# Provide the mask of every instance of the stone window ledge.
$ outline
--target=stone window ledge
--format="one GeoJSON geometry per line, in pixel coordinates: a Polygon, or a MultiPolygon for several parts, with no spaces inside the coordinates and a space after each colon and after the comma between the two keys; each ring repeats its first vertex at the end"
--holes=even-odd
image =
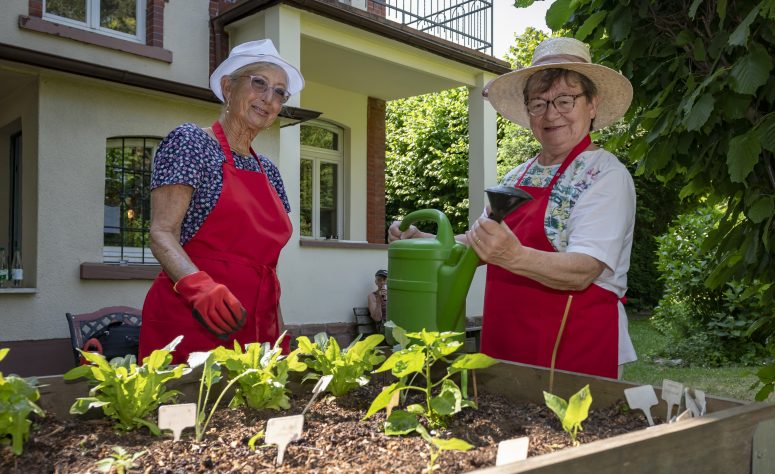
{"type": "Polygon", "coordinates": [[[85,262],[80,265],[80,280],[154,280],[161,270],[161,265],[147,265],[131,264],[125,265],[119,264],[95,263],[85,262]]]}
{"type": "Polygon", "coordinates": [[[359,241],[331,240],[301,239],[299,240],[300,247],[323,248],[350,249],[364,249],[375,250],[386,249],[388,248],[388,244],[371,243],[359,241]]]}
{"type": "Polygon", "coordinates": [[[60,24],[36,17],[19,15],[19,28],[25,29],[95,45],[153,59],[169,63],[172,63],[172,52],[163,48],[155,46],[149,46],[141,43],[137,43],[82,29],[60,24]]]}

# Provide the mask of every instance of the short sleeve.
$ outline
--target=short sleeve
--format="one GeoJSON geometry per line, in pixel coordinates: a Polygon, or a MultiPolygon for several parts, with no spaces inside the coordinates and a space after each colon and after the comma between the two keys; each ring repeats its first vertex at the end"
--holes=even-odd
{"type": "Polygon", "coordinates": [[[591,256],[604,263],[609,269],[617,270],[623,252],[626,252],[626,242],[631,241],[635,217],[635,193],[633,181],[628,171],[622,164],[610,168],[588,189],[580,196],[572,211],[568,221],[568,245],[566,251],[582,253],[591,256]]]}
{"type": "Polygon", "coordinates": [[[178,127],[162,140],[153,159],[151,181],[151,190],[164,185],[179,184],[188,185],[197,188],[200,184],[205,166],[204,159],[206,153],[201,132],[195,124],[185,124],[178,127]]]}

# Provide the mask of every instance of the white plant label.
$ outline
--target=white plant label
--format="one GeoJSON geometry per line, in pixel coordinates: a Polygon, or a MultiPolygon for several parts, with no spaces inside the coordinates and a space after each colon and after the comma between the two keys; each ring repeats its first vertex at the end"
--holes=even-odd
{"type": "Polygon", "coordinates": [[[641,386],[625,389],[624,394],[631,409],[639,409],[643,411],[647,418],[650,427],[655,425],[651,414],[650,408],[658,403],[655,390],[650,384],[641,386]]]}
{"type": "Polygon", "coordinates": [[[283,417],[273,418],[267,420],[265,440],[266,444],[273,444],[277,445],[278,450],[276,462],[278,466],[283,463],[285,451],[288,444],[293,441],[297,440],[302,436],[304,420],[303,414],[283,417]]]}
{"type": "Polygon", "coordinates": [[[662,386],[661,398],[667,403],[667,415],[665,420],[670,420],[672,416],[673,405],[676,407],[676,411],[679,411],[680,404],[683,393],[683,384],[670,380],[664,378],[662,386]]]}
{"type": "Polygon", "coordinates": [[[333,377],[333,375],[327,375],[320,378],[313,389],[311,398],[300,415],[304,415],[315,399],[317,395],[326,389],[333,377]]]}
{"type": "Polygon", "coordinates": [[[692,412],[691,411],[687,409],[676,417],[675,416],[674,422],[678,422],[686,420],[693,418],[692,412]]]}
{"type": "MultiPolygon", "coordinates": [[[[686,407],[692,414],[695,418],[701,416],[701,409],[690,394],[690,389],[685,387],[684,392],[686,407]]],[[[704,392],[703,394],[703,400],[704,398],[704,392]]]]}
{"type": "Polygon", "coordinates": [[[500,466],[506,464],[521,461],[526,459],[528,454],[529,438],[527,437],[521,437],[502,441],[499,444],[496,459],[496,466],[500,466]]]}
{"type": "Polygon", "coordinates": [[[706,415],[706,400],[704,391],[695,389],[694,392],[695,397],[694,398],[697,405],[699,409],[700,416],[706,415]]]}
{"type": "Polygon", "coordinates": [[[158,417],[158,425],[160,429],[173,431],[173,441],[179,441],[182,430],[188,427],[194,427],[196,422],[196,403],[187,403],[185,404],[164,405],[159,406],[158,417]]]}

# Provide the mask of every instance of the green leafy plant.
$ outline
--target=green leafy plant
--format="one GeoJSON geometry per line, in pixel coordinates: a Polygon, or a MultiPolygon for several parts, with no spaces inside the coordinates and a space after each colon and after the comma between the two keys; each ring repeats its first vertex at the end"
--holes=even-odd
{"type": "Polygon", "coordinates": [[[298,349],[283,357],[280,343],[285,336],[284,332],[272,347],[269,343],[254,343],[246,345],[245,352],[235,340],[233,351],[220,346],[214,350],[215,360],[227,369],[227,378],[232,379],[239,377],[239,384],[235,387],[234,395],[228,406],[235,407],[245,405],[254,409],[268,408],[277,410],[290,408],[288,395],[289,391],[286,387],[289,371],[301,372],[307,369],[307,365],[300,361],[298,349]]]}
{"type": "Polygon", "coordinates": [[[426,429],[422,425],[418,425],[415,429],[429,445],[430,452],[428,465],[426,471],[428,473],[433,473],[438,466],[436,463],[442,452],[451,450],[464,451],[464,452],[469,450],[474,447],[465,441],[457,438],[444,439],[430,435],[426,429]]]}
{"type": "Polygon", "coordinates": [[[571,397],[568,402],[561,398],[545,391],[543,392],[546,405],[557,415],[561,422],[563,428],[569,435],[574,446],[578,445],[577,436],[578,431],[583,429],[581,424],[588,416],[590,406],[592,402],[592,397],[588,384],[578,392],[571,397]]]}
{"type": "Polygon", "coordinates": [[[189,370],[183,363],[170,368],[172,358],[171,352],[183,337],[179,337],[165,348],[153,351],[149,356],[143,359],[143,365],[138,366],[133,355],[115,358],[108,362],[101,354],[81,351],[82,356],[90,363],[72,369],[62,376],[66,381],[84,378],[94,386],[90,389],[89,397],[78,398],[69,411],[73,414],[84,414],[91,408],[102,408],[104,414],[117,421],[117,429],[129,431],[144,426],[157,436],[161,432],[156,423],[148,419],[161,405],[169,402],[179,395],[179,391],[166,389],[166,382],[182,377],[189,370]]]}
{"type": "Polygon", "coordinates": [[[383,335],[374,334],[361,341],[361,334],[347,348],[341,349],[335,338],[330,338],[324,333],[320,333],[314,336],[314,344],[305,336],[300,336],[296,340],[298,346],[299,354],[313,372],[306,375],[302,381],[316,380],[325,375],[333,375],[327,389],[330,393],[337,397],[344,395],[352,390],[367,385],[370,379],[367,374],[378,364],[384,361],[385,357],[377,347],[384,339],[383,335]]]}
{"type": "MultiPolygon", "coordinates": [[[[28,418],[31,412],[41,416],[45,416],[43,410],[35,403],[40,396],[36,386],[36,379],[32,378],[27,379],[12,375],[5,377],[0,371],[0,443],[9,443],[9,436],[12,452],[16,455],[22,454],[23,444],[28,438],[31,422],[28,418]]],[[[10,349],[3,347],[0,351],[0,362],[6,357],[10,349]]]]}
{"type": "Polygon", "coordinates": [[[467,380],[468,370],[486,368],[498,362],[483,354],[463,354],[450,361],[446,358],[462,347],[463,343],[458,340],[462,333],[452,332],[431,332],[423,331],[404,334],[413,344],[392,354],[374,373],[390,370],[399,381],[387,387],[375,398],[363,419],[365,420],[377,412],[387,407],[396,392],[416,391],[424,396],[424,404],[414,404],[407,406],[405,410],[393,410],[385,424],[385,433],[389,435],[402,435],[415,431],[420,424],[418,417],[426,419],[430,427],[437,428],[445,425],[445,419],[467,407],[476,407],[474,402],[467,399],[467,380]],[[446,375],[437,380],[432,380],[432,368],[436,363],[442,361],[449,364],[446,375]],[[425,385],[406,383],[410,376],[414,382],[417,378],[424,379],[425,385]],[[460,373],[462,389],[453,381],[452,376],[460,373]]]}
{"type": "Polygon", "coordinates": [[[135,461],[147,452],[144,450],[130,455],[123,447],[115,446],[112,449],[113,453],[108,457],[102,459],[96,462],[99,471],[107,473],[115,469],[117,474],[124,474],[135,466],[135,461]]]}
{"type": "MultiPolygon", "coordinates": [[[[195,424],[195,437],[197,441],[201,441],[209,423],[221,400],[234,383],[238,382],[242,377],[246,376],[255,371],[255,369],[247,369],[243,372],[231,378],[225,387],[222,388],[219,395],[216,400],[210,408],[209,415],[207,411],[208,400],[212,389],[216,385],[222,380],[221,365],[213,351],[206,352],[194,352],[189,355],[188,364],[193,369],[202,366],[202,373],[200,377],[200,383],[197,401],[197,408],[195,424]]],[[[239,345],[235,340],[235,345],[239,345]]]]}

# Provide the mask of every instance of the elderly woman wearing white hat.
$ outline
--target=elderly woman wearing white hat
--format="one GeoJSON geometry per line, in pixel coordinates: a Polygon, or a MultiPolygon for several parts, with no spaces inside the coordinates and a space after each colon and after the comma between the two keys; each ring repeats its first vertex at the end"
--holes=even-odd
{"type": "Polygon", "coordinates": [[[190,352],[208,350],[220,345],[230,346],[235,339],[241,343],[274,341],[279,337],[281,322],[278,312],[280,290],[275,268],[280,252],[290,237],[292,228],[287,214],[290,210],[280,174],[272,162],[252,149],[251,144],[257,134],[271,126],[289,97],[301,91],[305,83],[299,71],[280,57],[272,42],[267,39],[237,45],[210,77],[210,88],[224,104],[219,119],[206,129],[187,123],[173,130],[161,143],[154,158],[151,182],[151,200],[150,247],[163,269],[150,288],[143,307],[143,322],[140,340],[140,358],[165,345],[179,335],[185,336],[173,353],[174,363],[185,362],[190,352]]]}
{"type": "MultiPolygon", "coordinates": [[[[550,38],[537,46],[531,66],[497,77],[484,89],[485,98],[505,117],[531,130],[543,148],[539,154],[508,173],[501,184],[523,189],[534,197],[499,223],[482,215],[461,239],[471,246],[487,266],[481,350],[495,358],[614,378],[620,365],[636,359],[627,329],[627,320],[622,303],[626,289],[635,215],[635,193],[632,177],[615,156],[591,143],[589,132],[610,125],[626,113],[633,95],[629,81],[613,69],[592,63],[587,45],[572,38],[550,38]]],[[[413,237],[414,228],[402,234],[391,226],[392,238],[413,237]]]]}

